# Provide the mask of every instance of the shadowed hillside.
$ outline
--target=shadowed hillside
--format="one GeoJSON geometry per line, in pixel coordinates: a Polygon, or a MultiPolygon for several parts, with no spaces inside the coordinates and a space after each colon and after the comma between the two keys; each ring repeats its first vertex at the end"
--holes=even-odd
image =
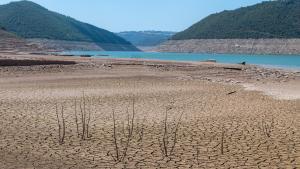
{"type": "Polygon", "coordinates": [[[0,5],[0,25],[4,26],[8,31],[13,32],[19,36],[25,38],[35,38],[57,40],[77,41],[90,42],[95,43],[105,50],[137,50],[137,48],[132,45],[128,42],[122,38],[118,36],[113,33],[103,29],[98,28],[92,25],[78,21],[72,18],[50,11],[43,7],[39,5],[29,1],[21,1],[17,2],[13,2],[6,5],[0,5]]]}

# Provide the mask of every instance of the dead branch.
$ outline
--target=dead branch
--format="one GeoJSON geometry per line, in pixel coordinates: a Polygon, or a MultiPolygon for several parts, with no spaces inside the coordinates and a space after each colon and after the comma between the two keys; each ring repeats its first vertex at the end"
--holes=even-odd
{"type": "Polygon", "coordinates": [[[83,91],[82,102],[83,103],[82,107],[80,103],[81,115],[82,119],[81,117],[82,123],[82,140],[85,140],[86,136],[85,138],[86,130],[86,102],[84,93],[83,91]]]}
{"type": "Polygon", "coordinates": [[[224,134],[225,136],[224,126],[222,127],[221,140],[221,145],[220,143],[221,146],[220,147],[222,156],[224,153],[224,134]]]}
{"type": "Polygon", "coordinates": [[[269,139],[271,136],[272,129],[274,126],[273,118],[272,121],[270,124],[266,122],[264,118],[262,120],[262,128],[264,135],[268,137],[269,139]]]}
{"type": "Polygon", "coordinates": [[[235,91],[227,93],[227,95],[231,95],[237,93],[237,91],[235,91]]]}
{"type": "Polygon", "coordinates": [[[59,144],[64,144],[65,136],[65,131],[66,127],[65,123],[64,110],[64,108],[62,104],[61,109],[60,114],[59,112],[57,102],[56,104],[56,115],[57,119],[58,131],[59,140],[59,144]]]}
{"type": "Polygon", "coordinates": [[[114,161],[119,161],[120,157],[119,156],[119,150],[117,138],[116,127],[116,125],[115,112],[113,109],[113,135],[115,148],[116,156],[114,159],[116,160],[114,161]]]}
{"type": "Polygon", "coordinates": [[[146,129],[144,129],[146,117],[144,116],[141,126],[140,128],[138,124],[137,127],[137,132],[139,136],[138,142],[141,142],[143,140],[144,134],[144,130],[146,129]]]}
{"type": "Polygon", "coordinates": [[[61,145],[61,125],[58,111],[58,106],[56,102],[56,110],[57,122],[58,128],[59,142],[61,145]]]}
{"type": "Polygon", "coordinates": [[[222,67],[226,70],[231,70],[242,71],[243,69],[242,68],[234,67],[222,67]]]}
{"type": "Polygon", "coordinates": [[[200,165],[199,157],[200,155],[200,147],[199,149],[200,145],[199,141],[197,141],[196,150],[196,156],[197,164],[200,165]]]}
{"type": "Polygon", "coordinates": [[[165,156],[168,156],[168,150],[167,146],[168,142],[167,144],[168,140],[168,132],[167,127],[168,113],[168,108],[166,108],[164,122],[164,128],[163,143],[163,154],[164,152],[165,156]]]}
{"type": "Polygon", "coordinates": [[[61,143],[64,143],[65,137],[65,130],[66,128],[64,114],[64,108],[62,104],[61,111],[62,125],[63,126],[62,131],[62,136],[61,140],[62,138],[61,143]]]}
{"type": "Polygon", "coordinates": [[[88,116],[86,124],[86,137],[89,138],[90,137],[89,130],[90,126],[91,114],[91,101],[89,104],[89,109],[88,116]]]}
{"type": "Polygon", "coordinates": [[[172,154],[176,145],[177,141],[177,137],[180,123],[181,123],[182,115],[183,117],[183,112],[181,113],[179,118],[175,129],[174,134],[173,144],[171,148],[170,155],[172,154]]]}
{"type": "Polygon", "coordinates": [[[115,111],[113,109],[113,137],[115,148],[115,155],[111,155],[113,158],[115,162],[120,162],[124,161],[127,155],[128,150],[130,145],[130,143],[133,137],[134,126],[135,116],[135,102],[133,98],[132,109],[132,113],[130,117],[129,113],[127,109],[127,125],[126,127],[128,132],[129,133],[125,134],[124,123],[123,121],[123,133],[126,139],[125,144],[122,144],[122,140],[120,144],[117,141],[122,139],[118,139],[117,128],[115,115],[115,111]]]}

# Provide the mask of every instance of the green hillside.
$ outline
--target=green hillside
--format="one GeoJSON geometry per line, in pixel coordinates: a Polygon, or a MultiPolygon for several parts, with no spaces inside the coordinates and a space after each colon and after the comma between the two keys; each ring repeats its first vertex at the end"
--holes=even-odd
{"type": "Polygon", "coordinates": [[[300,38],[300,0],[278,0],[276,1],[268,1],[252,6],[246,7],[231,11],[223,11],[223,12],[211,15],[202,20],[191,27],[184,31],[179,33],[172,37],[173,40],[196,39],[229,39],[240,38],[238,39],[252,38],[256,39],[261,38],[300,38]]]}
{"type": "Polygon", "coordinates": [[[58,40],[79,41],[91,42],[95,42],[104,49],[109,50],[137,50],[137,48],[132,45],[127,41],[111,32],[101,29],[89,24],[81,22],[69,17],[50,11],[43,7],[39,5],[29,1],[20,1],[18,2],[12,2],[8,4],[0,6],[0,25],[5,27],[9,31],[14,33],[24,38],[42,38],[58,40]]]}

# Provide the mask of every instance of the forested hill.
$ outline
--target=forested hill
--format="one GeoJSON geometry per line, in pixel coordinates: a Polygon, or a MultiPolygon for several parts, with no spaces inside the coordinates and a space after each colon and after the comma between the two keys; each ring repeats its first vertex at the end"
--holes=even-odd
{"type": "Polygon", "coordinates": [[[255,39],[264,38],[300,38],[300,0],[278,0],[276,1],[268,1],[257,4],[252,6],[240,8],[232,11],[224,11],[220,13],[210,15],[204,19],[197,23],[192,26],[186,30],[177,34],[172,37],[173,40],[200,39],[244,39],[251,38],[255,39]]]}
{"type": "Polygon", "coordinates": [[[12,2],[8,4],[4,5],[0,5],[0,25],[4,27],[7,31],[12,32],[23,38],[37,38],[57,40],[78,41],[98,43],[102,48],[109,50],[111,49],[118,50],[137,50],[137,48],[132,45],[127,41],[111,32],[94,26],[86,23],[81,22],[69,17],[50,11],[43,7],[39,5],[29,1],[20,1],[16,2],[12,2]]]}

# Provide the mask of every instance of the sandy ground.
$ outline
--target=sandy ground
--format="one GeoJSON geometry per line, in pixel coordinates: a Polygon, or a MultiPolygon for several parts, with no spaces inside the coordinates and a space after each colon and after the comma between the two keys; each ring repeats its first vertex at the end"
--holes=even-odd
{"type": "Polygon", "coordinates": [[[291,81],[287,82],[283,83],[285,84],[279,83],[270,82],[264,83],[247,83],[243,84],[246,90],[260,91],[267,95],[269,95],[276,99],[294,100],[299,99],[300,99],[300,85],[299,81],[291,81]]]}
{"type": "Polygon", "coordinates": [[[285,97],[286,91],[298,90],[299,84],[299,73],[260,68],[251,66],[242,67],[238,65],[222,65],[206,63],[189,63],[119,60],[40,56],[0,54],[4,58],[15,58],[75,60],[79,63],[75,65],[30,66],[19,67],[0,67],[0,168],[11,169],[47,169],[66,168],[77,169],[100,168],[245,168],[300,168],[300,102],[298,92],[291,92],[285,97]],[[248,89],[266,88],[277,92],[276,87],[283,91],[273,94],[276,98],[257,91],[244,90],[244,84],[248,84],[248,89]],[[61,135],[65,125],[65,136],[63,142],[59,142],[59,123],[61,127],[61,135]],[[235,67],[243,70],[227,69],[235,67]]]}

